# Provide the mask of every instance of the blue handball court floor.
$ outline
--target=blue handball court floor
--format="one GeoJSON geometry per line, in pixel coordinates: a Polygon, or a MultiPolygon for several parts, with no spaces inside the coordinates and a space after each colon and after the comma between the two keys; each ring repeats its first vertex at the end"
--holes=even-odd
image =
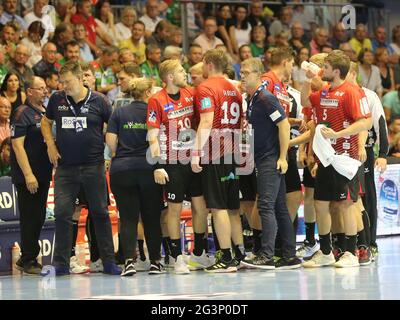
{"type": "Polygon", "coordinates": [[[377,261],[368,266],[358,268],[338,269],[331,267],[316,269],[303,269],[284,271],[243,270],[232,274],[207,274],[201,271],[193,272],[189,275],[175,275],[171,273],[150,276],[146,273],[138,273],[134,276],[129,278],[122,278],[118,276],[108,276],[100,274],[73,275],[61,278],[17,275],[0,277],[0,300],[58,300],[63,299],[83,300],[88,299],[93,300],[168,300],[185,299],[202,300],[213,299],[234,300],[238,299],[251,300],[267,299],[278,300],[284,299],[301,300],[327,300],[334,299],[347,300],[400,299],[400,236],[377,239],[380,251],[377,261]]]}

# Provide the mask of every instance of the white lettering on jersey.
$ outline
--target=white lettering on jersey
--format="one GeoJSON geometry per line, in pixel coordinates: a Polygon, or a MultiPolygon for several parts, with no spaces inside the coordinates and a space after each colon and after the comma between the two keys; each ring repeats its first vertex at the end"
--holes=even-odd
{"type": "Polygon", "coordinates": [[[75,129],[75,122],[78,121],[83,129],[86,129],[87,127],[87,118],[85,117],[76,117],[78,118],[72,117],[62,117],[62,129],[75,129]]]}
{"type": "Polygon", "coordinates": [[[337,108],[339,104],[339,100],[333,99],[327,99],[321,98],[320,103],[320,105],[326,107],[337,108]]]}

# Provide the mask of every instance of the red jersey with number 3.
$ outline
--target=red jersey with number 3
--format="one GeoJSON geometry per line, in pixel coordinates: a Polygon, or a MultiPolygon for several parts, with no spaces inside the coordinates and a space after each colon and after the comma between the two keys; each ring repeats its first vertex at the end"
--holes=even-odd
{"type": "Polygon", "coordinates": [[[286,88],[273,71],[269,71],[261,76],[261,80],[267,82],[266,89],[269,91],[276,97],[285,111],[287,117],[289,117],[289,114],[291,110],[291,100],[287,92],[286,88]]]}
{"type": "Polygon", "coordinates": [[[195,127],[194,122],[195,120],[193,102],[193,97],[194,89],[190,87],[180,88],[180,96],[178,100],[174,100],[170,97],[165,89],[163,89],[151,97],[148,102],[147,117],[147,126],[158,128],[160,129],[159,134],[160,157],[168,163],[190,157],[190,150],[192,149],[194,141],[194,130],[189,130],[195,127]]]}
{"type": "MultiPolygon", "coordinates": [[[[363,118],[367,118],[371,116],[370,111],[366,97],[362,89],[358,86],[345,81],[343,84],[335,88],[331,89],[329,85],[322,88],[320,91],[314,92],[310,95],[310,99],[313,110],[314,120],[317,124],[324,124],[337,132],[346,128],[352,124],[358,119],[363,118]]],[[[331,142],[333,147],[337,154],[343,154],[348,155],[354,159],[358,159],[358,134],[336,139],[331,142]]]]}
{"type": "Polygon", "coordinates": [[[242,117],[242,96],[233,83],[221,76],[215,76],[206,80],[196,88],[195,97],[195,107],[198,114],[210,112],[214,113],[212,128],[213,129],[210,136],[208,145],[205,149],[209,148],[209,153],[210,159],[214,160],[220,158],[225,155],[234,153],[237,149],[233,134],[229,134],[233,130],[240,129],[242,117]],[[219,150],[213,150],[212,142],[217,143],[217,139],[219,139],[220,146],[219,150]],[[220,138],[224,130],[224,139],[220,138]]]}

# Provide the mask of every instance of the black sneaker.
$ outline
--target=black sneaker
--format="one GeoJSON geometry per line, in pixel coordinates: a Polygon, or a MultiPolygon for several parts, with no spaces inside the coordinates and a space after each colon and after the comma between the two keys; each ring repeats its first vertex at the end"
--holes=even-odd
{"type": "Polygon", "coordinates": [[[27,275],[40,275],[42,270],[42,265],[41,265],[35,260],[27,262],[29,263],[23,264],[22,265],[22,261],[20,258],[16,263],[16,268],[20,271],[27,275]]]}
{"type": "Polygon", "coordinates": [[[125,277],[130,276],[132,276],[136,274],[136,269],[135,271],[134,263],[132,259],[129,259],[125,264],[125,266],[123,272],[122,271],[121,276],[125,277]]]}
{"type": "Polygon", "coordinates": [[[277,261],[275,265],[275,268],[281,270],[287,270],[300,268],[302,266],[302,262],[299,258],[295,257],[291,257],[293,258],[282,258],[277,261]]]}
{"type": "Polygon", "coordinates": [[[241,263],[247,267],[253,268],[257,268],[265,270],[271,270],[275,269],[275,262],[273,258],[268,258],[266,254],[262,253],[255,257],[251,260],[243,260],[241,263]]]}
{"type": "Polygon", "coordinates": [[[152,262],[150,267],[149,274],[161,274],[166,273],[166,271],[164,267],[161,263],[156,263],[152,262]]]}
{"type": "Polygon", "coordinates": [[[205,272],[212,273],[227,273],[236,272],[237,270],[237,268],[233,260],[226,262],[221,259],[221,260],[218,261],[213,265],[209,267],[204,269],[205,272]]]}
{"type": "Polygon", "coordinates": [[[232,260],[232,266],[234,266],[239,270],[244,267],[241,264],[241,263],[244,259],[245,261],[246,255],[243,254],[243,255],[237,257],[236,255],[232,260]]]}

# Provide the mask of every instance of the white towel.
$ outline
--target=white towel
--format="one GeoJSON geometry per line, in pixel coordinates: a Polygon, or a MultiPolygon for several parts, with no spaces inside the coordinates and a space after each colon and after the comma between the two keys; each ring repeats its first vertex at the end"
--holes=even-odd
{"type": "Polygon", "coordinates": [[[352,180],[357,173],[358,169],[362,163],[357,160],[344,155],[339,155],[335,154],[335,151],[331,145],[330,139],[325,139],[322,135],[321,130],[325,125],[318,124],[315,130],[315,134],[313,142],[313,150],[324,167],[332,165],[337,172],[350,180],[352,180]]]}

